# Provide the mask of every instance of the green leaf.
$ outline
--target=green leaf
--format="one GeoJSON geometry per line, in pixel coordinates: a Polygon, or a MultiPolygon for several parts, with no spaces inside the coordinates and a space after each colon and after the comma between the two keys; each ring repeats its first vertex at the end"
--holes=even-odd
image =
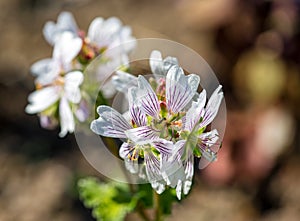
{"type": "Polygon", "coordinates": [[[142,204],[146,207],[150,208],[153,207],[153,190],[150,184],[139,184],[138,187],[138,192],[140,195],[140,200],[142,204]]]}
{"type": "Polygon", "coordinates": [[[92,209],[92,213],[95,218],[99,221],[122,221],[129,212],[133,211],[136,206],[138,200],[137,197],[132,197],[129,190],[128,186],[125,184],[111,182],[107,183],[100,183],[97,179],[93,178],[86,178],[79,180],[78,185],[80,199],[81,199],[86,207],[92,209]]]}
{"type": "Polygon", "coordinates": [[[160,196],[160,202],[161,210],[163,214],[167,215],[171,214],[172,210],[172,206],[173,202],[177,201],[176,194],[176,190],[171,188],[167,188],[160,196]]]}

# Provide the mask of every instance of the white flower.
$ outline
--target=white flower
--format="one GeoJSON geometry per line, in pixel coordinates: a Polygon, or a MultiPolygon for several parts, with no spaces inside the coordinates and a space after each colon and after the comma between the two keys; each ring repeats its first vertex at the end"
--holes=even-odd
{"type": "MultiPolygon", "coordinates": [[[[152,72],[158,84],[162,81],[161,78],[165,79],[166,76],[169,70],[173,65],[177,65],[178,67],[178,62],[177,58],[168,56],[164,59],[162,59],[161,51],[153,50],[150,55],[149,64],[152,72]]],[[[126,72],[122,71],[116,71],[116,76],[115,74],[112,78],[112,82],[117,90],[125,94],[127,94],[129,88],[133,86],[137,86],[137,77],[134,76],[126,72]]]]}
{"type": "Polygon", "coordinates": [[[96,46],[100,49],[110,49],[128,42],[131,42],[131,44],[125,44],[126,47],[122,48],[123,52],[125,54],[131,51],[135,45],[135,39],[131,34],[131,28],[128,26],[123,26],[121,21],[118,18],[114,17],[109,18],[106,20],[100,17],[96,17],[92,22],[89,27],[88,34],[87,36],[90,42],[96,46]]]}
{"type": "Polygon", "coordinates": [[[156,50],[154,50],[153,52],[152,50],[150,57],[149,62],[151,70],[156,79],[158,79],[162,77],[165,78],[166,75],[170,68],[174,65],[178,65],[178,61],[177,58],[169,56],[164,59],[162,59],[162,55],[160,51],[156,50]]]}
{"type": "MultiPolygon", "coordinates": [[[[141,151],[143,152],[143,156],[146,174],[149,181],[154,189],[159,193],[163,192],[165,188],[165,183],[160,172],[162,162],[160,161],[166,158],[159,158],[156,152],[153,152],[154,149],[163,155],[171,154],[171,148],[172,142],[167,141],[159,138],[157,133],[149,127],[143,126],[134,129],[119,112],[107,106],[98,106],[97,111],[100,117],[91,123],[91,130],[97,134],[104,136],[118,138],[126,138],[128,141],[123,143],[120,149],[120,156],[124,159],[126,167],[133,173],[138,173],[138,159],[141,151]]],[[[144,121],[142,114],[141,116],[140,122],[144,121]]]]}
{"type": "Polygon", "coordinates": [[[98,55],[104,53],[107,58],[114,60],[118,60],[119,65],[127,65],[128,61],[128,54],[135,46],[135,39],[132,35],[131,28],[128,26],[123,26],[122,22],[118,18],[114,17],[108,18],[106,20],[100,17],[95,18],[91,23],[88,30],[87,36],[84,35],[84,32],[79,29],[73,16],[70,12],[63,12],[59,14],[57,20],[57,24],[52,21],[48,21],[45,25],[43,31],[45,39],[52,45],[54,46],[64,33],[67,32],[75,38],[81,38],[84,42],[83,58],[89,61],[98,55]]]}
{"type": "Polygon", "coordinates": [[[142,152],[146,171],[147,177],[153,188],[159,193],[163,192],[165,184],[174,187],[180,183],[179,180],[184,180],[185,176],[182,165],[175,160],[169,161],[173,147],[172,136],[169,131],[169,127],[164,127],[168,124],[176,126],[176,122],[173,117],[184,109],[193,97],[196,92],[200,80],[198,76],[193,74],[185,76],[182,69],[177,66],[173,66],[168,72],[166,79],[166,90],[169,92],[166,96],[166,101],[160,101],[151,86],[143,76],[137,77],[137,87],[131,87],[128,92],[129,106],[129,111],[131,118],[131,125],[126,121],[124,117],[113,109],[106,106],[99,106],[98,111],[100,117],[91,123],[91,128],[94,132],[103,136],[118,138],[124,138],[128,140],[120,147],[120,155],[131,170],[137,172],[132,168],[136,168],[137,160],[142,152]],[[161,108],[161,102],[165,103],[169,111],[166,115],[161,108]],[[153,150],[154,148],[159,153],[159,157],[153,150]],[[176,96],[171,96],[172,93],[176,96]]]}
{"type": "Polygon", "coordinates": [[[43,86],[50,84],[62,73],[66,73],[72,70],[72,63],[74,59],[80,51],[82,46],[82,41],[79,37],[75,37],[69,32],[65,32],[60,35],[59,41],[57,40],[53,50],[52,58],[43,59],[35,63],[31,66],[31,71],[33,75],[37,77],[35,81],[38,87],[43,86]]]}
{"type": "Polygon", "coordinates": [[[106,106],[99,106],[98,111],[100,117],[92,122],[91,129],[99,135],[124,139],[125,142],[121,146],[119,154],[124,159],[126,167],[130,172],[137,173],[139,169],[138,160],[141,158],[146,171],[147,179],[155,190],[159,193],[163,191],[166,185],[176,189],[177,198],[181,200],[182,194],[186,195],[190,190],[194,173],[194,157],[201,157],[200,161],[199,168],[203,168],[209,163],[216,160],[216,155],[215,148],[211,148],[217,145],[218,137],[218,132],[214,129],[207,132],[207,126],[211,124],[218,112],[223,96],[220,85],[215,91],[209,100],[206,105],[206,92],[204,89],[199,95],[197,91],[200,80],[199,75],[191,74],[186,76],[183,70],[177,64],[177,60],[170,57],[163,61],[159,52],[153,51],[151,57],[155,59],[150,60],[151,69],[155,74],[156,83],[151,86],[149,82],[142,76],[135,77],[127,73],[120,71],[117,72],[117,76],[113,78],[114,85],[119,85],[118,90],[124,92],[128,91],[129,110],[128,112],[130,116],[127,120],[115,110],[106,106]]]}
{"type": "Polygon", "coordinates": [[[59,116],[61,128],[60,137],[64,137],[68,132],[73,132],[75,127],[74,117],[69,103],[78,104],[81,99],[81,93],[79,87],[83,80],[83,74],[78,71],[74,71],[66,74],[64,78],[60,76],[56,78],[52,85],[46,87],[41,89],[37,90],[29,95],[28,100],[30,104],[28,104],[25,110],[28,114],[33,114],[42,112],[46,110],[57,102],[59,102],[59,116]]]}
{"type": "Polygon", "coordinates": [[[79,32],[77,25],[73,16],[70,12],[61,12],[58,17],[57,19],[57,23],[52,22],[54,21],[49,21],[44,25],[43,32],[45,38],[48,42],[49,44],[54,45],[60,38],[63,33],[68,32],[75,36],[75,37],[78,36],[78,30],[79,32]]]}

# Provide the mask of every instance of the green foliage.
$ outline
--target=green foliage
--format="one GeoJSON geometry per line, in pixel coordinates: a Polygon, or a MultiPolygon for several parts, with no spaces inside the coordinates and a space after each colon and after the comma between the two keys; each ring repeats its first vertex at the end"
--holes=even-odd
{"type": "Polygon", "coordinates": [[[176,190],[171,188],[167,188],[160,196],[160,202],[161,210],[163,214],[167,215],[171,214],[172,210],[172,208],[173,202],[177,201],[176,194],[176,190]]]}
{"type": "Polygon", "coordinates": [[[136,206],[138,198],[132,196],[126,184],[124,184],[111,182],[107,183],[102,183],[98,181],[94,178],[85,178],[78,181],[78,185],[80,198],[83,202],[86,207],[92,209],[92,213],[95,218],[99,221],[121,221],[125,219],[126,214],[134,210],[136,206]]]}
{"type": "MultiPolygon", "coordinates": [[[[159,203],[162,214],[167,215],[171,214],[173,202],[177,201],[176,194],[176,190],[171,188],[167,188],[163,193],[159,195],[159,203]]],[[[154,198],[153,194],[153,190],[150,184],[140,184],[139,187],[140,201],[145,207],[149,208],[153,208],[154,204],[153,199],[154,198]]]]}

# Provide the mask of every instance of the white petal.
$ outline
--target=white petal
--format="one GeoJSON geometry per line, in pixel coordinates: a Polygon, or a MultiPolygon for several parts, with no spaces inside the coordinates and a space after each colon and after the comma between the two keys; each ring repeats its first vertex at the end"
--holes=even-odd
{"type": "Polygon", "coordinates": [[[125,131],[126,136],[131,140],[137,144],[141,145],[146,144],[158,138],[159,134],[158,131],[153,130],[151,127],[147,126],[141,126],[143,127],[139,127],[131,129],[125,131]]]}
{"type": "Polygon", "coordinates": [[[134,97],[135,95],[132,87],[128,91],[128,93],[129,109],[130,115],[134,123],[138,126],[145,126],[147,122],[146,116],[144,112],[142,111],[141,111],[140,107],[138,107],[134,101],[134,97]]]}
{"type": "Polygon", "coordinates": [[[163,192],[164,191],[163,178],[161,174],[160,168],[160,164],[159,159],[155,156],[151,150],[147,151],[145,151],[144,159],[147,177],[152,186],[159,194],[163,192]]]}
{"type": "Polygon", "coordinates": [[[59,134],[60,137],[64,137],[68,132],[70,133],[74,132],[75,126],[74,118],[69,104],[66,98],[62,97],[60,101],[59,108],[60,122],[61,130],[59,134]]]}
{"type": "Polygon", "coordinates": [[[45,58],[47,59],[43,59],[36,62],[31,66],[30,71],[33,75],[34,76],[38,76],[42,74],[50,72],[52,68],[51,69],[52,65],[52,59],[50,58],[45,58]]]}
{"type": "Polygon", "coordinates": [[[54,46],[53,54],[53,58],[56,60],[60,61],[66,70],[64,71],[69,71],[71,61],[77,56],[81,49],[82,45],[82,39],[76,36],[70,32],[65,32],[61,34],[61,36],[56,42],[54,46]]]}
{"type": "Polygon", "coordinates": [[[189,192],[191,188],[192,182],[191,180],[186,180],[184,183],[183,191],[184,195],[187,195],[189,192]]]}
{"type": "Polygon", "coordinates": [[[108,81],[107,81],[102,85],[101,90],[102,93],[104,97],[108,99],[113,98],[113,97],[116,93],[117,92],[112,81],[110,80],[108,81]]]}
{"type": "Polygon", "coordinates": [[[130,150],[132,149],[132,146],[129,144],[125,142],[124,141],[119,150],[119,156],[124,159],[128,157],[128,154],[130,154],[130,150]]]}
{"type": "Polygon", "coordinates": [[[219,135],[217,130],[216,129],[212,129],[214,130],[204,133],[202,133],[199,137],[201,140],[204,145],[205,143],[205,146],[210,147],[213,145],[215,145],[219,138],[219,135]]]}
{"type": "Polygon", "coordinates": [[[187,180],[192,180],[194,173],[194,156],[192,152],[190,150],[187,158],[185,162],[184,163],[184,167],[185,175],[187,180]]]}
{"type": "Polygon", "coordinates": [[[204,108],[206,101],[206,92],[204,89],[199,95],[199,96],[196,102],[194,101],[193,100],[192,105],[189,110],[188,110],[186,115],[185,130],[192,131],[195,126],[199,125],[200,122],[199,121],[201,117],[203,117],[204,112],[204,108]]]}
{"type": "Polygon", "coordinates": [[[179,66],[175,65],[170,68],[170,69],[167,74],[166,81],[166,92],[167,106],[170,112],[176,113],[182,110],[190,101],[193,97],[196,92],[197,89],[200,81],[200,79],[198,75],[191,74],[187,76],[185,76],[183,70],[179,66]]]}
{"type": "Polygon", "coordinates": [[[174,65],[178,65],[178,61],[176,57],[173,57],[170,56],[166,57],[163,61],[164,76],[165,75],[166,75],[170,68],[174,65]]]}
{"type": "Polygon", "coordinates": [[[149,62],[151,70],[155,77],[161,77],[165,75],[163,66],[163,62],[161,52],[157,50],[153,50],[155,51],[152,51],[150,57],[149,62]]]}
{"type": "Polygon", "coordinates": [[[46,40],[50,45],[54,45],[57,37],[58,36],[56,32],[56,26],[54,22],[50,21],[48,21],[44,26],[43,30],[43,34],[46,40]]]}
{"type": "Polygon", "coordinates": [[[31,103],[27,105],[25,111],[30,114],[38,113],[45,110],[46,109],[56,102],[59,98],[60,94],[60,88],[58,87],[48,87],[35,91],[29,95],[28,100],[31,103]]]}
{"type": "Polygon", "coordinates": [[[182,181],[180,180],[179,179],[177,184],[176,191],[176,195],[179,201],[180,199],[181,201],[182,189],[182,181]]]}
{"type": "Polygon", "coordinates": [[[206,133],[202,133],[199,137],[201,139],[201,143],[199,146],[200,151],[202,155],[200,160],[199,163],[199,169],[202,169],[209,165],[212,162],[217,160],[217,152],[220,148],[221,147],[217,144],[215,143],[218,141],[219,137],[218,133],[216,129],[206,133]]]}
{"type": "Polygon", "coordinates": [[[163,193],[165,189],[165,184],[161,182],[153,181],[155,182],[151,182],[151,185],[154,190],[159,194],[163,193]]]}
{"type": "Polygon", "coordinates": [[[132,98],[134,103],[136,103],[139,108],[145,113],[155,118],[158,118],[160,107],[158,99],[155,93],[148,82],[147,81],[143,76],[139,76],[138,79],[138,88],[135,88],[131,89],[132,98]]]}
{"type": "Polygon", "coordinates": [[[90,127],[92,131],[96,133],[97,134],[104,136],[118,138],[127,138],[125,131],[130,129],[131,128],[130,124],[126,121],[122,115],[112,108],[108,106],[98,106],[97,111],[100,116],[100,117],[92,122],[90,127]]]}
{"type": "Polygon", "coordinates": [[[46,40],[52,45],[56,44],[55,43],[59,38],[62,33],[67,31],[76,34],[78,30],[77,25],[74,18],[72,14],[68,12],[61,12],[58,17],[56,25],[54,22],[50,21],[46,23],[43,29],[43,33],[46,40]]]}
{"type": "Polygon", "coordinates": [[[101,32],[102,24],[103,26],[104,19],[100,17],[98,17],[94,19],[91,23],[88,30],[88,37],[92,42],[96,41],[98,36],[99,32],[101,32]]]}
{"type": "Polygon", "coordinates": [[[128,73],[121,71],[116,71],[116,75],[112,77],[112,82],[117,90],[124,93],[125,94],[127,94],[129,88],[135,86],[135,88],[138,84],[137,77],[134,76],[128,73]]]}
{"type": "Polygon", "coordinates": [[[127,158],[124,159],[125,166],[128,171],[133,174],[137,174],[139,171],[139,165],[137,161],[135,161],[137,160],[133,161],[127,158]]]}
{"type": "Polygon", "coordinates": [[[170,161],[162,160],[161,171],[162,171],[162,175],[167,184],[173,188],[177,185],[178,181],[178,180],[182,180],[186,178],[185,177],[184,169],[181,163],[176,160],[170,161]]]}
{"type": "Polygon", "coordinates": [[[90,40],[97,44],[99,48],[112,46],[111,45],[115,39],[115,34],[119,34],[122,23],[119,19],[115,17],[111,17],[103,22],[101,22],[101,18],[96,19],[94,24],[92,24],[91,31],[89,31],[89,37],[93,37],[90,40]]]}
{"type": "Polygon", "coordinates": [[[203,127],[208,125],[213,121],[217,114],[222,100],[223,98],[223,93],[221,90],[222,86],[220,85],[213,93],[208,102],[205,109],[205,113],[203,117],[203,121],[201,123],[200,127],[203,127]]]}
{"type": "Polygon", "coordinates": [[[64,87],[67,99],[73,103],[79,103],[81,99],[81,93],[79,87],[83,81],[83,76],[82,72],[78,71],[72,71],[74,72],[69,72],[65,77],[65,83],[64,87]]]}

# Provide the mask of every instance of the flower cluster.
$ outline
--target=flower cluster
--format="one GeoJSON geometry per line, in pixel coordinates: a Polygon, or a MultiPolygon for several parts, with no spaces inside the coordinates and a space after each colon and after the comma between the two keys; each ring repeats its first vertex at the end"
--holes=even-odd
{"type": "MultiPolygon", "coordinates": [[[[131,34],[131,29],[127,26],[123,26],[121,22],[118,18],[112,17],[106,20],[99,17],[94,19],[90,25],[87,34],[78,28],[73,16],[68,12],[63,12],[58,16],[57,23],[51,21],[46,23],[43,30],[44,37],[53,48],[52,57],[38,61],[32,65],[31,70],[32,74],[36,77],[35,81],[36,89],[28,98],[29,103],[26,108],[26,112],[30,114],[39,114],[42,127],[47,128],[55,127],[59,122],[61,129],[59,136],[64,137],[68,132],[73,132],[75,127],[75,120],[84,121],[88,117],[87,102],[89,94],[80,89],[85,79],[84,72],[88,64],[99,55],[102,59],[103,67],[112,63],[118,66],[128,64],[128,53],[134,48],[134,43],[130,44],[124,44],[128,47],[122,47],[111,54],[109,50],[129,41],[134,42],[135,38],[131,34]]],[[[99,72],[98,79],[103,79],[102,75],[108,74],[99,72]]]]}
{"type": "Polygon", "coordinates": [[[176,58],[170,57],[163,59],[160,51],[152,51],[150,58],[150,65],[154,78],[147,79],[140,75],[136,77],[128,73],[120,71],[113,78],[116,89],[128,94],[129,110],[127,114],[122,115],[111,107],[102,105],[96,109],[100,117],[91,123],[91,130],[97,134],[108,137],[124,139],[119,151],[119,155],[124,161],[127,169],[133,173],[137,173],[143,178],[148,180],[157,193],[162,193],[168,185],[176,190],[178,199],[187,194],[191,188],[194,171],[194,157],[200,158],[199,167],[201,168],[216,160],[216,153],[212,147],[218,145],[218,133],[216,129],[208,130],[208,127],[217,115],[223,96],[220,85],[214,92],[208,102],[205,89],[200,94],[197,92],[201,77],[195,74],[185,75],[176,58]]]}

